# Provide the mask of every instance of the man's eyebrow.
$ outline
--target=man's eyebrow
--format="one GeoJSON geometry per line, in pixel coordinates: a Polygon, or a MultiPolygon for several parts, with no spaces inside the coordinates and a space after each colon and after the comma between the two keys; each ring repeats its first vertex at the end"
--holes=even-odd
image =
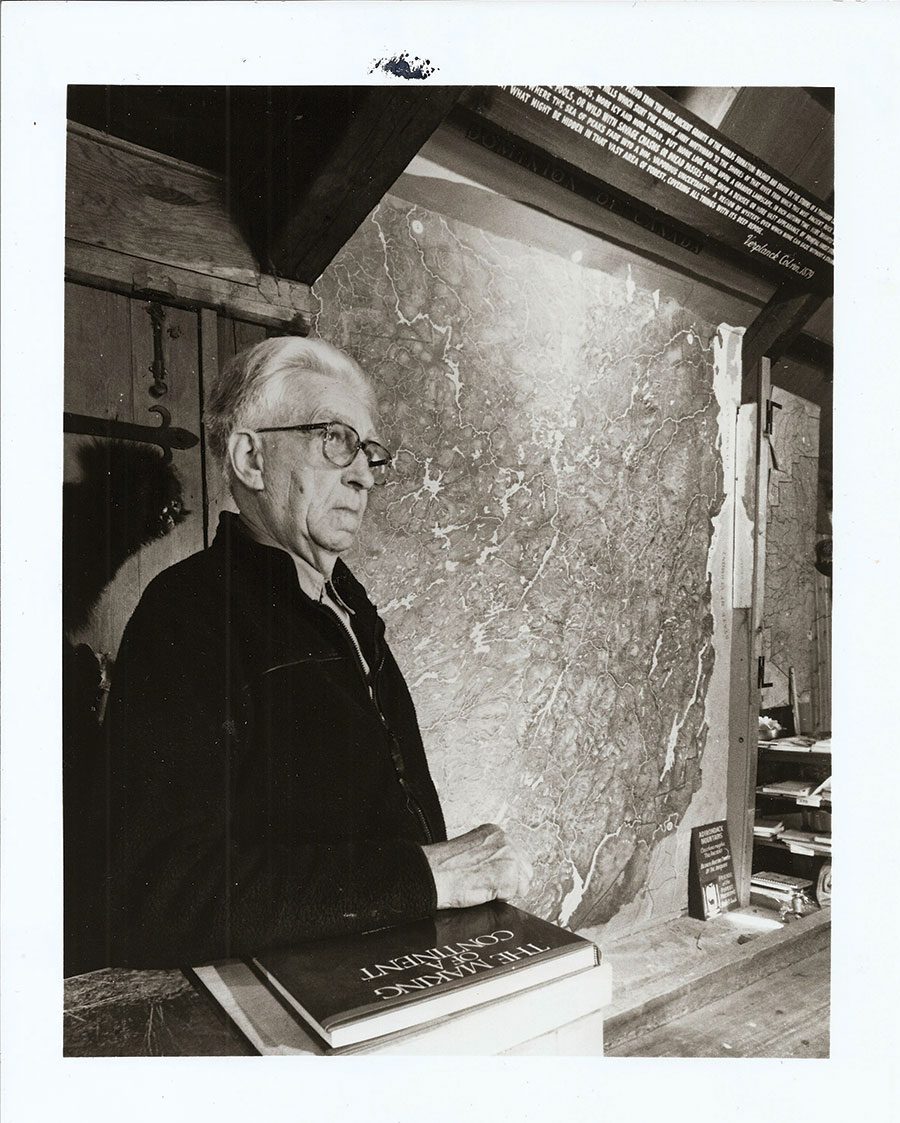
{"type": "MultiPolygon", "coordinates": [[[[327,408],[316,409],[311,416],[312,423],[322,423],[330,421],[340,422],[357,431],[353,422],[339,410],[328,412],[327,408]]],[[[379,433],[377,427],[373,426],[374,436],[370,436],[360,433],[360,439],[365,440],[373,440],[379,443],[383,444],[383,440],[379,433]]]]}

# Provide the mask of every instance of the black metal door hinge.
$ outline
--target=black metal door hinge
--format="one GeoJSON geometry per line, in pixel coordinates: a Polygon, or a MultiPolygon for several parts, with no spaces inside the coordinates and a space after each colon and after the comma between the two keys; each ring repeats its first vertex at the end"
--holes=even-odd
{"type": "Polygon", "coordinates": [[[149,392],[152,397],[158,398],[164,396],[168,393],[168,373],[166,369],[163,346],[163,322],[166,316],[165,308],[158,302],[153,301],[148,304],[147,311],[151,319],[153,338],[153,360],[149,368],[153,378],[153,382],[149,388],[149,392]]]}

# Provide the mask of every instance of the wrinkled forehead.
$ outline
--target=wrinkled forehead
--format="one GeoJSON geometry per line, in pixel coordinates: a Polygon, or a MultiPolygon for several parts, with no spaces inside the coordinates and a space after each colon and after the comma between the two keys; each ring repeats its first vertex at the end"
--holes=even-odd
{"type": "Polygon", "coordinates": [[[266,419],[273,423],[300,424],[336,420],[352,425],[364,440],[376,435],[377,421],[371,396],[364,387],[338,377],[317,372],[299,371],[285,371],[273,379],[267,399],[266,411],[270,416],[266,419]]]}

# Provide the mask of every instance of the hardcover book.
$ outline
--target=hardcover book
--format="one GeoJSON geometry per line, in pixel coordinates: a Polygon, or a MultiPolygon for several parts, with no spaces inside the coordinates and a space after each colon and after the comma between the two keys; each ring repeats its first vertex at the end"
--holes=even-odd
{"type": "Polygon", "coordinates": [[[767,838],[774,838],[785,829],[785,823],[783,819],[770,817],[759,817],[755,820],[754,827],[754,835],[758,837],[767,838]]]}
{"type": "Polygon", "coordinates": [[[471,908],[439,912],[435,918],[353,936],[310,942],[285,951],[270,952],[253,959],[254,966],[283,1000],[331,1046],[337,1048],[416,1026],[592,967],[599,963],[599,951],[593,943],[503,902],[497,901],[471,908]]]}
{"type": "Polygon", "coordinates": [[[830,776],[811,791],[808,796],[804,796],[798,797],[798,804],[806,806],[820,807],[823,801],[828,803],[832,803],[832,777],[830,776]]]}
{"type": "Polygon", "coordinates": [[[784,780],[763,785],[757,788],[757,793],[794,798],[801,796],[809,796],[817,786],[815,781],[789,780],[784,780]]]}
{"type": "MultiPolygon", "coordinates": [[[[331,1048],[248,964],[238,959],[195,967],[188,975],[215,1003],[254,1051],[260,1055],[345,1056],[494,1056],[554,1035],[554,1042],[547,1050],[557,1056],[565,1052],[569,1033],[597,1032],[597,1019],[612,997],[611,972],[607,963],[473,1006],[469,1009],[410,1028],[338,1048],[331,1048]]],[[[573,1055],[583,1055],[583,1039],[573,1055]]]]}

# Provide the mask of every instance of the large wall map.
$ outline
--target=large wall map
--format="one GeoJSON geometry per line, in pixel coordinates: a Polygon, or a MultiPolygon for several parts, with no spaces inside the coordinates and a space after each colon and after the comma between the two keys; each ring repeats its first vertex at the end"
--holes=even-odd
{"type": "MultiPolygon", "coordinates": [[[[714,663],[710,549],[724,494],[711,327],[662,297],[600,272],[389,196],[367,219],[315,287],[321,306],[316,331],[352,352],[378,380],[386,438],[397,451],[397,478],[373,496],[360,551],[348,560],[381,608],[393,647],[410,685],[451,834],[486,821],[500,821],[535,859],[535,887],[526,905],[544,916],[581,928],[606,922],[645,889],[655,854],[677,828],[700,785],[707,737],[706,698],[714,663]]],[[[668,855],[662,879],[677,880],[668,855]]]]}

